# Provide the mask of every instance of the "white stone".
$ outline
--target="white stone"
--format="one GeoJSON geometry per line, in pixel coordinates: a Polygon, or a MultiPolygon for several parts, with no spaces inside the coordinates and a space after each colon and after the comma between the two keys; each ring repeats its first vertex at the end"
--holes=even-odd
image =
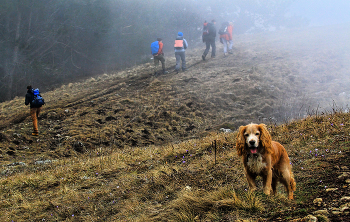
{"type": "Polygon", "coordinates": [[[350,201],[350,197],[349,196],[345,196],[341,198],[340,201],[350,201]]]}

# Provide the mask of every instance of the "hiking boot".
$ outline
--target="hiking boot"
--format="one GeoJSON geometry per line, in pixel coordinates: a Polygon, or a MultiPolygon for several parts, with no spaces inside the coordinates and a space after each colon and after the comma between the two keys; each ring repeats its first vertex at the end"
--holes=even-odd
{"type": "Polygon", "coordinates": [[[234,54],[232,52],[228,52],[228,54],[234,54]]]}
{"type": "Polygon", "coordinates": [[[187,69],[182,69],[183,72],[187,71],[185,70],[187,69]]]}
{"type": "Polygon", "coordinates": [[[178,74],[178,70],[176,69],[173,71],[177,74],[178,74]]]}
{"type": "Polygon", "coordinates": [[[205,61],[205,55],[202,55],[202,60],[205,61]]]}
{"type": "Polygon", "coordinates": [[[38,132],[34,132],[33,131],[32,136],[38,136],[39,135],[38,132]]]}
{"type": "Polygon", "coordinates": [[[215,58],[215,56],[211,56],[211,58],[215,58]]]}
{"type": "Polygon", "coordinates": [[[168,74],[169,72],[164,70],[163,73],[164,74],[168,74]]]}

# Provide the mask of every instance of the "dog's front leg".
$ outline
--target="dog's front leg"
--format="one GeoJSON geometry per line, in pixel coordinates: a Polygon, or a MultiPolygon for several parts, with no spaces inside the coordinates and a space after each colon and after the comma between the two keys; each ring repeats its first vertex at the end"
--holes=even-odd
{"type": "Polygon", "coordinates": [[[267,168],[267,170],[265,171],[267,171],[265,176],[263,176],[263,191],[266,195],[270,195],[271,190],[272,178],[272,170],[271,168],[267,168]]]}
{"type": "Polygon", "coordinates": [[[249,186],[249,187],[251,191],[255,191],[257,188],[255,180],[256,179],[256,175],[251,173],[246,170],[245,172],[246,176],[249,186]]]}

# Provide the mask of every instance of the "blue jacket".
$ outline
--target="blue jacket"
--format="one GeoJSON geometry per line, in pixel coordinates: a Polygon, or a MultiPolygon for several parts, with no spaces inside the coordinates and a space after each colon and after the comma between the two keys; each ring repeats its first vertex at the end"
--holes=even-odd
{"type": "Polygon", "coordinates": [[[183,36],[177,36],[176,40],[183,40],[183,48],[179,49],[174,47],[175,52],[185,52],[186,48],[187,50],[188,44],[186,40],[186,39],[183,38],[183,36]]]}

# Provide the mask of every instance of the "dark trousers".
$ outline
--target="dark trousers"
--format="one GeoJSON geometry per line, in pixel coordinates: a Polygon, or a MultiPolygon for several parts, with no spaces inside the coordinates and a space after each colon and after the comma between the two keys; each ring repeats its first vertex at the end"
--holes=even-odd
{"type": "Polygon", "coordinates": [[[182,70],[185,70],[186,68],[185,52],[175,52],[176,62],[175,70],[179,70],[180,68],[180,59],[182,62],[182,70]]]}
{"type": "Polygon", "coordinates": [[[213,40],[207,40],[206,43],[206,48],[203,54],[204,56],[205,57],[208,53],[211,45],[212,48],[211,57],[215,57],[216,50],[215,39],[213,40]]]}
{"type": "Polygon", "coordinates": [[[154,56],[154,71],[156,72],[159,64],[159,60],[162,64],[162,69],[164,72],[165,68],[165,60],[163,55],[156,55],[158,56],[154,56]]]}

